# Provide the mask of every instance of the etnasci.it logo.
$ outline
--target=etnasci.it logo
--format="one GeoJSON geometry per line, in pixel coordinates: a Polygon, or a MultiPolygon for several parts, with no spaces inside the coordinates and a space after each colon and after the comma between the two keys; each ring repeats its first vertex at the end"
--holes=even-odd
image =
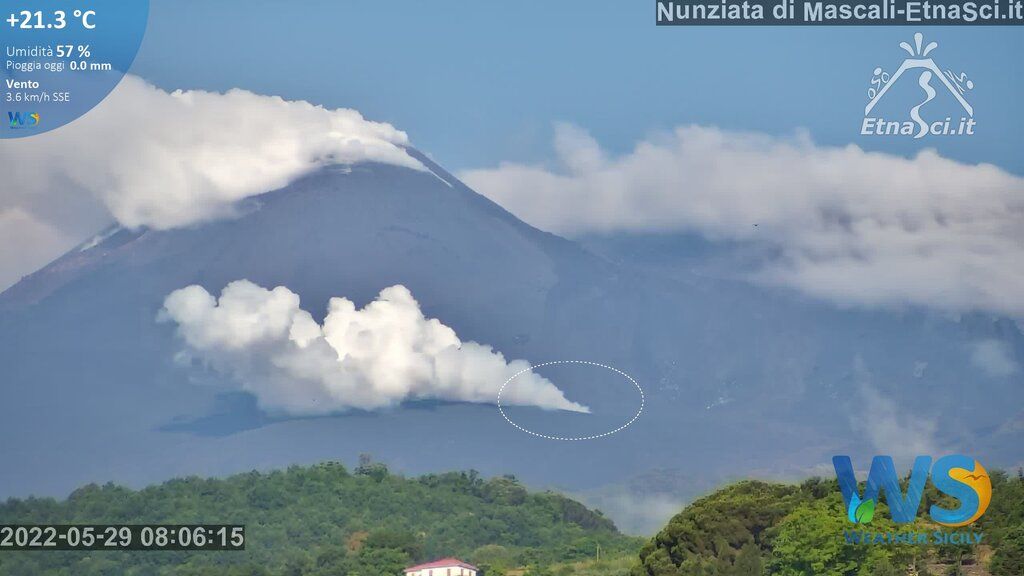
{"type": "Polygon", "coordinates": [[[8,111],[9,127],[11,129],[28,129],[38,127],[41,121],[40,113],[9,112],[8,111]]]}
{"type": "Polygon", "coordinates": [[[895,523],[910,523],[916,519],[925,487],[930,475],[932,483],[938,491],[954,498],[960,503],[956,509],[944,508],[936,504],[930,507],[929,514],[933,521],[946,527],[957,527],[969,525],[979,519],[985,512],[991,500],[992,488],[988,473],[978,461],[963,455],[950,455],[939,458],[933,465],[931,456],[918,456],[915,460],[906,491],[902,490],[891,456],[877,456],[873,458],[863,496],[859,492],[851,460],[848,456],[834,456],[833,462],[850,521],[857,524],[869,524],[875,513],[879,496],[884,491],[892,519],[895,523]]]}
{"type": "Polygon", "coordinates": [[[976,124],[973,107],[966,99],[967,92],[974,89],[975,85],[964,72],[955,73],[950,69],[942,70],[932,57],[932,52],[938,47],[938,43],[933,41],[925,45],[923,35],[919,32],[914,35],[914,45],[901,41],[899,45],[908,55],[892,75],[879,66],[874,69],[867,94],[868,98],[860,135],[873,136],[912,136],[917,140],[927,135],[938,136],[973,135],[976,124]],[[895,119],[878,116],[876,108],[888,94],[890,99],[909,98],[913,104],[909,111],[909,119],[895,119]],[[892,89],[902,78],[915,79],[920,91],[912,90],[914,95],[894,97],[892,89]],[[952,95],[953,100],[946,98],[933,102],[941,93],[952,95]],[[931,102],[927,111],[922,109],[931,102]],[[936,119],[935,111],[941,115],[936,119]]]}

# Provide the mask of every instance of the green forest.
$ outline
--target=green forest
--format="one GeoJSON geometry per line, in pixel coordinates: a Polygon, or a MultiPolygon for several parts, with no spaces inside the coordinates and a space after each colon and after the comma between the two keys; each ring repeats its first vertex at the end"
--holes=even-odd
{"type": "MultiPolygon", "coordinates": [[[[926,576],[1024,576],[1024,478],[993,472],[993,499],[987,513],[970,529],[985,533],[980,546],[848,545],[842,531],[851,530],[835,480],[810,479],[798,485],[748,481],[729,485],[688,505],[651,539],[624,535],[602,514],[558,493],[529,491],[511,475],[485,479],[472,470],[408,478],[392,473],[383,465],[365,461],[353,471],[336,462],[267,473],[252,472],[221,479],[184,478],[136,491],[113,485],[83,487],[61,501],[40,498],[12,499],[0,505],[0,524],[246,524],[247,546],[244,552],[0,552],[0,575],[116,576],[399,576],[406,565],[453,555],[480,566],[485,576],[926,576]]],[[[898,528],[889,521],[883,502],[870,526],[870,531],[936,530],[925,518],[898,528]]],[[[926,493],[924,506],[948,501],[932,489],[926,493]]]]}
{"type": "MultiPolygon", "coordinates": [[[[640,564],[633,569],[633,576],[755,576],[765,574],[784,576],[1024,576],[1024,479],[1019,474],[1012,478],[1000,471],[991,474],[993,497],[987,512],[975,525],[957,529],[944,528],[920,517],[911,525],[896,525],[890,519],[883,503],[869,525],[859,528],[873,532],[927,532],[955,530],[984,533],[980,546],[898,544],[892,545],[849,545],[843,537],[844,531],[859,529],[847,520],[843,502],[836,480],[810,479],[796,486],[747,480],[731,485],[689,505],[640,550],[640,564]]],[[[956,504],[929,485],[921,509],[925,510],[934,503],[953,508],[956,504]]]]}
{"type": "Polygon", "coordinates": [[[521,566],[533,570],[594,555],[598,546],[609,555],[634,555],[643,540],[620,534],[610,520],[573,500],[552,492],[529,492],[511,475],[486,479],[471,471],[407,478],[391,473],[383,464],[365,463],[351,471],[338,462],[265,473],[252,472],[223,479],[185,478],[137,491],[111,485],[82,487],[63,501],[48,499],[9,500],[0,506],[0,524],[246,524],[246,551],[236,552],[60,552],[56,551],[0,552],[0,575],[266,576],[400,576],[404,567],[423,560],[453,555],[474,562],[493,576],[521,566]]]}

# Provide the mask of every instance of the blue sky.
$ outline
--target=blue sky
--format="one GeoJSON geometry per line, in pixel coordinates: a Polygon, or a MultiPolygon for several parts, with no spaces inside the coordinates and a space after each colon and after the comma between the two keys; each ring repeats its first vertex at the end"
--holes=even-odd
{"type": "Polygon", "coordinates": [[[917,28],[881,27],[655,28],[652,3],[594,0],[566,2],[390,2],[309,0],[304,2],[153,0],[149,30],[133,71],[164,88],[244,89],[337,107],[354,107],[372,119],[387,121],[408,132],[414,143],[452,170],[495,165],[499,161],[538,162],[551,158],[551,123],[564,120],[588,129],[609,151],[622,152],[653,132],[692,123],[783,135],[806,127],[816,142],[909,154],[926,147],[936,147],[942,155],[968,162],[990,162],[1023,174],[1024,117],[1018,109],[1022,85],[1019,57],[1024,47],[1024,30],[1007,27],[920,27],[926,39],[940,42],[935,55],[941,66],[965,70],[977,85],[969,98],[977,110],[978,134],[970,138],[910,140],[860,137],[858,131],[872,69],[880,64],[893,70],[902,60],[898,42],[911,39],[917,28]]]}

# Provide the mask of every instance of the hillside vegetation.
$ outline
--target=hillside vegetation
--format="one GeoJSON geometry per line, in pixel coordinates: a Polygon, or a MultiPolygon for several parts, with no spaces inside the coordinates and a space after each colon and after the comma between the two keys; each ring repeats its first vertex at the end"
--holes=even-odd
{"type": "Polygon", "coordinates": [[[407,478],[389,473],[382,464],[364,464],[352,473],[338,462],[262,474],[254,472],[221,479],[183,478],[138,491],[112,485],[83,487],[62,502],[50,499],[10,500],[0,506],[0,524],[124,523],[133,524],[246,524],[248,545],[244,552],[0,552],[0,574],[80,576],[102,575],[245,576],[277,575],[300,576],[398,576],[409,563],[452,555],[474,562],[495,576],[518,568],[541,573],[554,564],[572,562],[593,556],[598,545],[610,555],[635,554],[643,540],[622,535],[607,517],[563,496],[550,492],[530,493],[514,477],[481,478],[473,471],[407,478]]]}
{"type": "MultiPolygon", "coordinates": [[[[971,530],[985,533],[980,546],[849,545],[843,531],[859,529],[848,522],[836,482],[812,478],[798,485],[746,481],[727,486],[687,506],[650,540],[623,536],[609,519],[573,500],[551,492],[530,492],[511,476],[483,479],[471,471],[407,478],[389,473],[383,465],[365,462],[352,473],[336,462],[263,474],[254,472],[223,479],[184,478],[137,491],[111,485],[83,487],[63,502],[50,499],[10,500],[0,506],[0,524],[87,523],[246,524],[248,541],[245,552],[0,552],[0,574],[79,576],[399,576],[404,565],[453,554],[477,565],[490,576],[1024,576],[1024,477],[992,473],[993,500],[985,516],[970,528],[948,529],[932,524],[924,513],[911,525],[892,524],[883,501],[866,531],[883,532],[971,530]]],[[[950,507],[952,502],[929,486],[921,510],[936,502],[950,507]]]]}
{"type": "MultiPolygon", "coordinates": [[[[1024,479],[993,472],[993,500],[986,514],[971,527],[952,529],[932,524],[924,513],[911,525],[896,525],[888,519],[888,511],[882,503],[870,524],[859,527],[848,522],[837,482],[812,479],[796,486],[753,481],[734,484],[694,502],[669,522],[640,552],[640,564],[633,569],[633,576],[755,576],[766,574],[785,576],[943,576],[951,574],[986,576],[1024,576],[1024,479]],[[938,529],[983,532],[983,542],[978,546],[886,545],[847,545],[843,537],[844,530],[864,530],[874,532],[933,532],[938,529]]],[[[921,511],[937,501],[948,507],[953,504],[929,485],[921,511]]]]}

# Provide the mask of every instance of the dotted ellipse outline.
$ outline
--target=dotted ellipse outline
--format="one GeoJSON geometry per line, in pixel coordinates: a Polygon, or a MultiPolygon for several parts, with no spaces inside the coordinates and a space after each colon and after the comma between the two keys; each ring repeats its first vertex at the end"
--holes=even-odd
{"type": "Polygon", "coordinates": [[[578,441],[591,440],[609,436],[625,429],[635,422],[642,414],[646,400],[644,390],[635,379],[628,374],[614,367],[594,362],[579,360],[562,360],[542,363],[521,370],[506,380],[499,389],[497,397],[497,405],[500,413],[509,424],[523,432],[541,438],[560,441],[578,441]],[[535,432],[521,426],[509,418],[501,403],[501,395],[508,384],[523,374],[546,366],[559,365],[578,364],[598,367],[612,371],[624,377],[636,387],[640,394],[641,400],[640,407],[635,415],[627,422],[621,426],[610,431],[595,435],[567,437],[547,435],[535,432]]]}

